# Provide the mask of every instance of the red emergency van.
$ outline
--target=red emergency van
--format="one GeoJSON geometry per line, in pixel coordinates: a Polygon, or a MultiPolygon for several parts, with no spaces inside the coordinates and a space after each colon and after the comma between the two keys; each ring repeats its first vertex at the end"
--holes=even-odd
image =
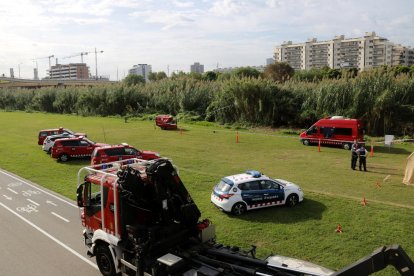
{"type": "Polygon", "coordinates": [[[300,134],[300,141],[305,145],[316,144],[320,142],[322,146],[327,144],[332,145],[338,145],[346,149],[351,149],[352,144],[355,140],[359,143],[364,143],[364,130],[363,126],[362,121],[358,119],[354,119],[346,118],[342,116],[334,116],[321,119],[314,124],[307,130],[300,134]]]}

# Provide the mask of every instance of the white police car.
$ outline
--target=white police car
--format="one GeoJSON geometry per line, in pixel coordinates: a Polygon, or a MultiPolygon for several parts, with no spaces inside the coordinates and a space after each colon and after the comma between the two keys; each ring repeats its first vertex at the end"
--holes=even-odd
{"type": "Polygon", "coordinates": [[[294,206],[303,200],[303,190],[298,186],[288,181],[280,179],[272,179],[264,175],[257,171],[249,170],[244,173],[225,177],[214,187],[211,196],[211,202],[220,209],[226,212],[230,212],[235,215],[240,215],[249,210],[272,206],[281,205],[294,206]]]}

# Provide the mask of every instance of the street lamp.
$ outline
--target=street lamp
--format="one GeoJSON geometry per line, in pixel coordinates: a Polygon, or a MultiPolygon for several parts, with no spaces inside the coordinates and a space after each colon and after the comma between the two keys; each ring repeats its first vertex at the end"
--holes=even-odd
{"type": "Polygon", "coordinates": [[[97,62],[97,55],[98,53],[102,53],[105,51],[100,50],[102,51],[97,51],[95,47],[95,60],[96,74],[95,78],[97,81],[98,77],[98,73],[97,62]]]}

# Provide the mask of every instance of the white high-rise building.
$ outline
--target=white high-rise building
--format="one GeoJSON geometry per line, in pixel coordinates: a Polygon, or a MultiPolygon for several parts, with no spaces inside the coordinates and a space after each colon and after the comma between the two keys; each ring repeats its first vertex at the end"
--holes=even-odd
{"type": "Polygon", "coordinates": [[[387,39],[376,35],[375,32],[367,32],[363,37],[355,38],[346,38],[342,35],[327,41],[317,41],[317,39],[313,38],[304,43],[300,43],[294,44],[290,41],[286,42],[275,48],[274,57],[275,61],[280,62],[286,62],[296,70],[327,67],[336,69],[347,68],[357,68],[362,71],[368,69],[378,67],[384,65],[405,65],[409,66],[413,65],[414,55],[413,49],[399,45],[394,44],[387,39]]]}
{"type": "Polygon", "coordinates": [[[149,75],[152,71],[152,66],[147,64],[136,64],[138,65],[134,65],[130,70],[129,68],[128,74],[133,74],[143,76],[146,82],[150,81],[149,80],[149,75]]]}

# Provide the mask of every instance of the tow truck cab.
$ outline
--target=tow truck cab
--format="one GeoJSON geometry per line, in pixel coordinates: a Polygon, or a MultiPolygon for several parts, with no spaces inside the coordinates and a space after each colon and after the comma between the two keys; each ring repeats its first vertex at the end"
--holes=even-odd
{"type": "MultiPolygon", "coordinates": [[[[137,263],[149,265],[153,265],[154,261],[168,253],[179,244],[186,244],[188,240],[200,237],[206,240],[214,238],[214,229],[208,225],[201,227],[198,221],[201,214],[180,179],[173,165],[166,159],[161,159],[149,161],[140,159],[131,159],[111,163],[109,169],[102,169],[102,165],[85,167],[80,170],[78,174],[77,203],[80,208],[81,220],[84,227],[84,241],[90,256],[96,256],[97,264],[103,275],[114,275],[121,272],[121,269],[130,270],[137,263]],[[137,260],[138,251],[142,253],[142,260],[137,260]],[[143,251],[137,250],[137,246],[142,246],[143,251]],[[202,229],[208,229],[208,234],[205,230],[201,235],[202,229]]],[[[133,270],[144,269],[137,264],[133,270]]]]}
{"type": "Polygon", "coordinates": [[[358,119],[353,119],[345,118],[341,116],[332,116],[334,117],[329,117],[319,120],[308,129],[300,134],[300,141],[305,145],[315,144],[319,143],[327,145],[338,145],[346,149],[350,149],[354,141],[357,141],[359,143],[364,143],[364,130],[362,121],[358,119]]]}
{"type": "Polygon", "coordinates": [[[173,130],[177,129],[177,123],[173,116],[169,115],[157,115],[155,119],[155,122],[157,126],[164,130],[173,130]]]}

